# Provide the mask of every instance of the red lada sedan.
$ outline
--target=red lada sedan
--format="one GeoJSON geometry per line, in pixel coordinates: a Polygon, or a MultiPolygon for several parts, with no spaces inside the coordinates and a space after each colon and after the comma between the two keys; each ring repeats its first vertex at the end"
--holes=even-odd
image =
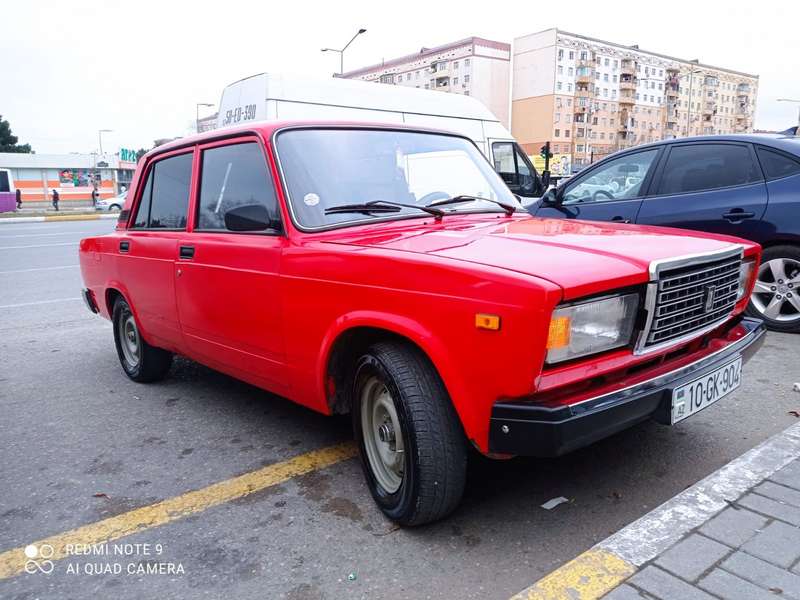
{"type": "Polygon", "coordinates": [[[173,354],[180,354],[323,413],[351,413],[367,484],[384,514],[406,526],[441,519],[458,505],[464,487],[469,444],[488,456],[558,456],[649,418],[671,425],[725,397],[741,384],[743,362],[757,349],[765,333],[761,321],[744,316],[760,254],[760,246],[736,238],[652,227],[533,218],[525,212],[471,140],[447,133],[394,126],[274,122],[212,132],[159,147],[142,158],[115,232],[82,240],[79,252],[89,309],[111,320],[122,370],[134,381],[153,382],[168,374],[173,354]]]}

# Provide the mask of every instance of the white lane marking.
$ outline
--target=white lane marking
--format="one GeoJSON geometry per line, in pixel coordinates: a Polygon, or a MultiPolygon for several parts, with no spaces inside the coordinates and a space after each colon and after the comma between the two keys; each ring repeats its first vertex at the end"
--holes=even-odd
{"type": "Polygon", "coordinates": [[[0,305],[0,309],[18,308],[30,306],[64,302],[80,300],[82,299],[79,297],[71,297],[69,298],[64,298],[32,302],[15,304],[5,305],[0,305]]]}
{"type": "Polygon", "coordinates": [[[78,242],[76,241],[74,242],[48,244],[25,245],[19,246],[0,246],[0,250],[19,249],[38,248],[45,247],[68,246],[77,246],[78,242]]]}
{"type": "Polygon", "coordinates": [[[33,272],[55,270],[67,269],[72,268],[77,268],[80,266],[76,264],[77,265],[71,265],[37,268],[22,269],[14,270],[0,271],[0,275],[7,274],[11,274],[33,272]]]}
{"type": "Polygon", "coordinates": [[[638,567],[657,556],[692,530],[705,522],[728,505],[728,501],[735,501],[746,491],[800,456],[800,423],[793,425],[742,455],[595,546],[611,552],[638,567]]]}
{"type": "Polygon", "coordinates": [[[0,232],[0,240],[4,239],[15,238],[41,237],[46,236],[55,236],[74,235],[92,233],[96,233],[91,231],[64,231],[66,232],[52,233],[31,233],[25,234],[7,235],[3,235],[0,232]]]}

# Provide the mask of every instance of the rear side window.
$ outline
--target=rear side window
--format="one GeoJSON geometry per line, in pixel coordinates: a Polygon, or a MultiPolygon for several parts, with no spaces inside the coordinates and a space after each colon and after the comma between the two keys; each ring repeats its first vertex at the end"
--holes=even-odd
{"type": "Polygon", "coordinates": [[[742,185],[760,180],[761,176],[753,159],[748,145],[724,144],[673,145],[663,171],[658,193],[659,195],[693,192],[742,185]]]}
{"type": "Polygon", "coordinates": [[[273,182],[266,165],[264,155],[257,143],[242,143],[227,146],[208,149],[202,152],[202,168],[200,194],[198,210],[198,229],[209,230],[225,230],[225,212],[239,206],[259,204],[266,207],[270,217],[276,221],[279,219],[277,201],[273,182]]]}
{"type": "Polygon", "coordinates": [[[187,222],[188,205],[193,155],[189,153],[164,159],[156,162],[150,170],[137,211],[134,227],[143,228],[166,229],[185,229],[187,222]]]}
{"type": "Polygon", "coordinates": [[[776,179],[800,173],[800,162],[780,153],[763,147],[757,146],[757,150],[758,156],[767,179],[776,179]]]}

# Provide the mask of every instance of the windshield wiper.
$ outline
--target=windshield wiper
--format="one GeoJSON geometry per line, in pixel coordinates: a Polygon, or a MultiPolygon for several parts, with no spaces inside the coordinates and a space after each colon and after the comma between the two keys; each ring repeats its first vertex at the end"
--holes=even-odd
{"type": "Polygon", "coordinates": [[[451,204],[470,202],[479,200],[482,201],[491,202],[503,208],[505,212],[509,215],[513,214],[518,209],[515,206],[498,200],[469,195],[459,195],[453,197],[434,201],[427,205],[428,208],[436,207],[451,204]]]}
{"type": "Polygon", "coordinates": [[[359,204],[352,204],[336,205],[325,209],[325,215],[356,212],[365,214],[378,213],[397,213],[403,208],[410,208],[417,209],[432,215],[438,220],[445,216],[445,211],[429,206],[380,200],[377,200],[359,204]]]}

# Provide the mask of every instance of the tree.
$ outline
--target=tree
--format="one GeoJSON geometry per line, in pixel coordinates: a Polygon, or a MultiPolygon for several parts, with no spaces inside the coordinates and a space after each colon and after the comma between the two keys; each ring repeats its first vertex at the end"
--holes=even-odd
{"type": "Polygon", "coordinates": [[[137,164],[141,159],[143,157],[149,150],[143,148],[139,148],[141,149],[137,150],[135,155],[137,164]]]}
{"type": "Polygon", "coordinates": [[[32,150],[29,144],[21,145],[17,145],[18,137],[13,135],[11,130],[10,123],[2,118],[0,114],[0,152],[23,153],[32,153],[32,150]]]}

